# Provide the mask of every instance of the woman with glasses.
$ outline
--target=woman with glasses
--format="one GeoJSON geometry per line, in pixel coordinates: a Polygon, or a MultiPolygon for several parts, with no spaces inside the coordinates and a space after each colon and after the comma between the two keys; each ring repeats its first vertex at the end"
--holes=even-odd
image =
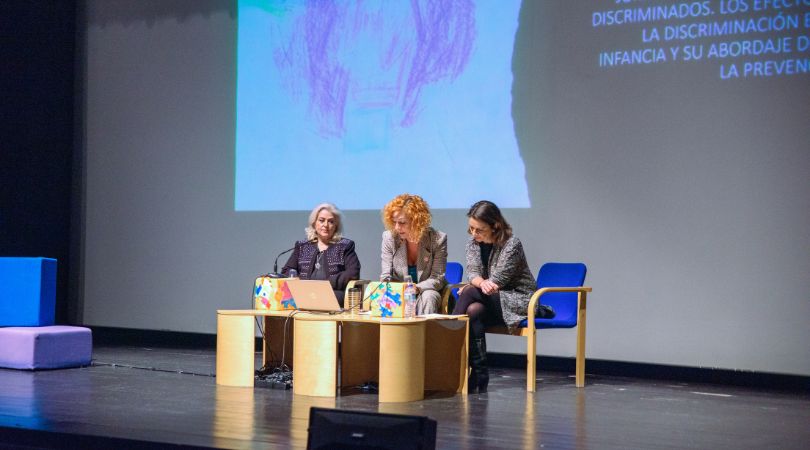
{"type": "Polygon", "coordinates": [[[295,242],[294,251],[281,271],[286,277],[293,269],[297,271],[301,279],[328,280],[332,287],[339,303],[343,308],[344,300],[344,292],[349,281],[358,279],[360,272],[360,262],[355,250],[354,241],[341,237],[342,227],[342,214],[336,206],[330,203],[324,203],[315,207],[310,213],[308,224],[305,230],[307,239],[295,242]]]}
{"type": "MultiPolygon", "coordinates": [[[[512,234],[512,229],[495,204],[489,201],[478,201],[467,212],[470,238],[466,246],[466,271],[470,284],[462,289],[452,314],[465,314],[469,316],[470,326],[470,365],[472,369],[468,385],[469,392],[486,393],[489,375],[486,357],[485,329],[489,326],[506,326],[513,330],[528,316],[528,303],[536,288],[535,280],[529,268],[520,240],[512,234]]],[[[547,318],[555,315],[549,306],[541,305],[537,317],[547,318]]]]}
{"type": "Polygon", "coordinates": [[[382,219],[386,229],[382,236],[381,255],[381,280],[403,281],[408,274],[414,282],[417,292],[416,315],[438,313],[441,299],[441,291],[446,284],[445,278],[447,254],[447,239],[446,234],[430,227],[432,217],[428,205],[419,195],[403,194],[396,197],[387,204],[382,211],[382,219]]]}

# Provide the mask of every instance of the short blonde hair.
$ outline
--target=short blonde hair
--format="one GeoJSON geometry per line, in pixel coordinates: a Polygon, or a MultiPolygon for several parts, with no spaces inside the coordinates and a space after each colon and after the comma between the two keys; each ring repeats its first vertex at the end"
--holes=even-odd
{"type": "Polygon", "coordinates": [[[334,204],[328,203],[323,203],[316,206],[311,212],[309,216],[308,226],[305,229],[306,235],[308,240],[311,241],[317,240],[317,235],[315,229],[315,223],[319,213],[323,210],[330,212],[335,217],[336,225],[335,232],[330,240],[330,243],[337,243],[342,237],[342,213],[334,204]]]}
{"type": "Polygon", "coordinates": [[[428,204],[419,196],[405,193],[398,196],[386,204],[382,211],[382,220],[387,230],[394,230],[394,214],[400,211],[403,212],[410,222],[411,236],[421,239],[431,223],[432,217],[428,204]]]}

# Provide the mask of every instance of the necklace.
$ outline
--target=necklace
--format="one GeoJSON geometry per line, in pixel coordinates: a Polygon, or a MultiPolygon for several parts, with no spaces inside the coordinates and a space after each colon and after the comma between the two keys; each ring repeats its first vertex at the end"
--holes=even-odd
{"type": "Polygon", "coordinates": [[[318,252],[316,259],[315,266],[316,270],[319,270],[321,267],[321,261],[323,253],[324,252],[318,252]]]}

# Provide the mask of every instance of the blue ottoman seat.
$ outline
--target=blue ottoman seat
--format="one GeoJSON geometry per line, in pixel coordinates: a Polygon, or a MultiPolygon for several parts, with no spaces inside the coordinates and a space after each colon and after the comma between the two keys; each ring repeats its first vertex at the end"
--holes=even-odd
{"type": "Polygon", "coordinates": [[[33,257],[0,257],[0,326],[49,326],[54,324],[57,269],[57,261],[51,258],[33,257]]]}
{"type": "Polygon", "coordinates": [[[16,369],[52,369],[85,366],[90,364],[92,356],[92,333],[90,329],[82,327],[57,325],[41,327],[12,327],[0,328],[0,367],[16,369]]]}

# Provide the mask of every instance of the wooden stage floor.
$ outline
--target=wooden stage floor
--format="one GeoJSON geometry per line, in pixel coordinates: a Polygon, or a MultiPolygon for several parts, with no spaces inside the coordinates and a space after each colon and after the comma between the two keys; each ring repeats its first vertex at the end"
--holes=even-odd
{"type": "MultiPolygon", "coordinates": [[[[28,432],[36,430],[80,436],[125,439],[145,447],[169,445],[227,448],[306,448],[309,407],[314,406],[366,411],[429,416],[438,422],[437,448],[569,449],[798,448],[810,446],[810,395],[765,391],[713,385],[705,385],[588,375],[585,389],[575,389],[572,374],[540,372],[536,394],[525,393],[524,371],[494,368],[489,394],[461,396],[430,395],[423,401],[399,404],[378,404],[376,395],[349,389],[336,399],[294,396],[291,391],[258,386],[254,389],[215,386],[213,349],[180,349],[109,346],[94,348],[94,364],[87,368],[32,372],[0,369],[0,448],[25,448],[68,440],[42,440],[51,433],[28,432]]],[[[120,445],[98,440],[98,448],[120,445]]]]}

